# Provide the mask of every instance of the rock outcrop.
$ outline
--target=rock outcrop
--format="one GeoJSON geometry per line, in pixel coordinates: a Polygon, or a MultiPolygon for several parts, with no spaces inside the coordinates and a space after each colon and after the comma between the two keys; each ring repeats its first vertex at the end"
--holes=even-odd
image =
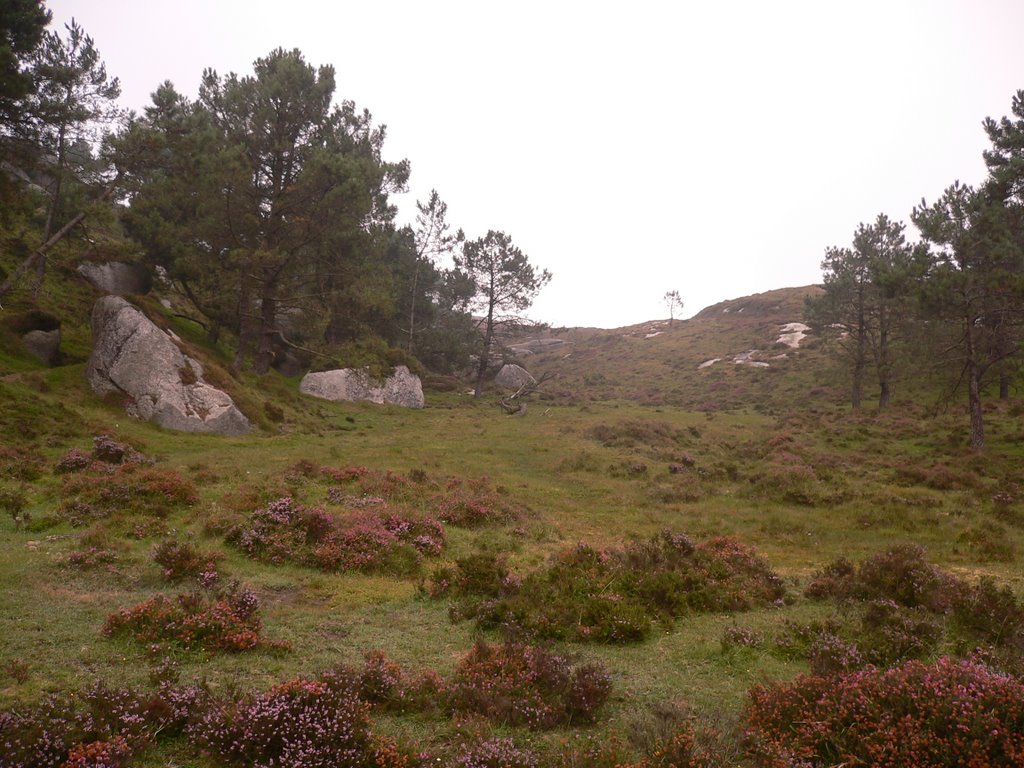
{"type": "Polygon", "coordinates": [[[32,330],[22,336],[22,342],[26,350],[46,365],[53,367],[59,365],[61,360],[60,346],[61,342],[61,332],[59,328],[51,330],[32,330]]]}
{"type": "Polygon", "coordinates": [[[139,310],[120,297],[106,296],[97,301],[92,314],[93,350],[85,372],[92,390],[100,395],[121,393],[130,398],[126,409],[130,415],[178,431],[235,435],[246,434],[250,429],[249,421],[238,409],[229,395],[204,381],[202,364],[182,352],[169,334],[158,328],[139,310]]]}
{"type": "Polygon", "coordinates": [[[342,369],[307,373],[300,383],[299,392],[324,399],[335,401],[363,401],[381,404],[396,405],[409,408],[421,408],[425,405],[421,381],[404,366],[397,366],[391,376],[382,380],[372,378],[367,370],[359,369],[342,369]]]}
{"type": "Polygon", "coordinates": [[[518,365],[509,363],[504,365],[495,377],[495,384],[504,389],[517,390],[524,386],[537,383],[535,379],[527,370],[518,365]]]}
{"type": "Polygon", "coordinates": [[[150,274],[143,265],[120,262],[84,262],[77,267],[77,272],[96,288],[104,293],[117,295],[146,294],[150,291],[152,284],[150,274]]]}

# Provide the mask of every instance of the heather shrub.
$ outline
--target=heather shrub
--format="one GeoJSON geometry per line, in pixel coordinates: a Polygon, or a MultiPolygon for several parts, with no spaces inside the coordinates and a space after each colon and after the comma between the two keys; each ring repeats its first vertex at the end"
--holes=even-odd
{"type": "Polygon", "coordinates": [[[78,448],[71,448],[55,463],[54,470],[54,474],[68,474],[78,472],[87,468],[91,465],[92,459],[90,455],[78,448]]]}
{"type": "Polygon", "coordinates": [[[728,745],[720,732],[705,723],[699,728],[693,711],[684,702],[668,702],[654,705],[640,717],[632,722],[628,733],[630,742],[645,756],[640,760],[626,765],[621,761],[616,764],[622,768],[712,768],[716,766],[735,766],[737,757],[735,746],[728,745]]]}
{"type": "Polygon", "coordinates": [[[455,712],[476,713],[498,723],[526,726],[533,729],[548,729],[559,725],[592,722],[611,691],[610,675],[599,665],[584,665],[573,668],[566,658],[532,645],[516,643],[493,646],[480,640],[458,666],[448,688],[448,707],[455,712]]]}
{"type": "Polygon", "coordinates": [[[505,523],[517,521],[525,514],[525,508],[513,501],[501,486],[495,486],[486,475],[479,478],[467,480],[452,478],[446,484],[443,492],[435,497],[434,502],[438,519],[445,523],[462,527],[473,527],[493,523],[505,523]]]}
{"type": "Polygon", "coordinates": [[[199,692],[195,689],[178,689],[162,688],[156,693],[143,693],[127,689],[114,689],[96,684],[77,694],[51,694],[36,704],[0,712],[0,765],[4,768],[86,768],[110,768],[123,765],[137,752],[158,735],[170,735],[182,727],[189,714],[200,711],[199,692]]]}
{"type": "Polygon", "coordinates": [[[725,628],[721,638],[721,644],[723,652],[742,647],[752,648],[756,648],[762,645],[764,638],[762,634],[750,629],[733,625],[725,628]]]}
{"type": "Polygon", "coordinates": [[[236,582],[221,590],[188,592],[173,598],[160,593],[131,608],[123,609],[107,617],[103,631],[108,636],[127,634],[140,643],[153,644],[172,642],[185,649],[197,649],[209,652],[238,652],[256,649],[284,650],[288,647],[286,643],[270,641],[262,636],[262,624],[258,615],[259,601],[254,592],[241,586],[236,582]]]}
{"type": "Polygon", "coordinates": [[[974,556],[981,562],[1012,562],[1016,556],[1016,548],[1003,525],[989,521],[985,521],[962,532],[958,537],[958,541],[966,545],[974,556]]]}
{"type": "Polygon", "coordinates": [[[228,531],[226,541],[251,557],[273,563],[291,561],[330,571],[382,572],[405,575],[417,572],[424,556],[438,556],[444,547],[444,528],[433,518],[413,518],[385,510],[362,511],[345,517],[295,503],[291,497],[285,497],[270,502],[228,531]]]}
{"type": "Polygon", "coordinates": [[[162,567],[164,579],[171,582],[179,582],[187,578],[201,578],[204,584],[211,584],[217,580],[217,561],[223,556],[219,553],[201,551],[189,542],[180,542],[174,539],[165,539],[154,547],[151,558],[162,567]]]}
{"type": "Polygon", "coordinates": [[[66,566],[81,570],[88,570],[103,567],[108,568],[117,562],[118,556],[117,552],[105,547],[90,546],[70,551],[65,557],[63,561],[66,566]]]}
{"type": "Polygon", "coordinates": [[[65,476],[62,486],[58,514],[77,526],[92,519],[117,515],[138,514],[163,518],[172,511],[195,503],[198,497],[193,483],[174,470],[158,468],[135,463],[115,465],[94,464],[90,469],[65,476]]]}
{"type": "Polygon", "coordinates": [[[502,559],[481,557],[457,562],[456,567],[436,572],[429,592],[435,596],[448,595],[457,599],[452,618],[474,618],[482,628],[504,628],[509,631],[542,638],[588,640],[615,643],[636,641],[648,636],[653,622],[668,623],[687,612],[739,611],[780,601],[785,594],[780,580],[760,557],[735,539],[721,536],[695,546],[685,535],[665,531],[661,536],[631,543],[622,548],[601,550],[582,544],[559,554],[549,566],[519,578],[509,574],[502,559]]]}
{"type": "Polygon", "coordinates": [[[905,608],[890,600],[878,600],[870,603],[863,616],[860,631],[856,640],[858,651],[866,662],[880,667],[911,659],[922,659],[934,653],[943,635],[943,626],[923,607],[905,608]]]}
{"type": "Polygon", "coordinates": [[[960,634],[973,641],[979,641],[999,647],[1008,646],[1024,651],[1024,607],[1008,586],[998,587],[991,578],[985,577],[977,584],[966,589],[955,603],[951,615],[953,626],[960,634]]]}
{"type": "Polygon", "coordinates": [[[0,447],[0,477],[22,482],[31,482],[37,479],[42,475],[46,465],[45,458],[34,447],[6,445],[0,447]]]}
{"type": "Polygon", "coordinates": [[[934,612],[946,612],[955,601],[964,584],[957,578],[927,562],[924,549],[917,544],[898,545],[865,560],[856,566],[844,559],[837,560],[815,575],[805,591],[806,595],[814,599],[827,598],[869,600],[890,600],[907,607],[922,606],[934,612]]]}
{"type": "Polygon", "coordinates": [[[375,745],[371,735],[367,704],[360,700],[356,683],[349,675],[327,674],[315,680],[296,679],[285,682],[260,695],[236,700],[218,700],[189,729],[190,738],[197,746],[228,764],[252,768],[287,766],[294,768],[361,768],[374,765],[375,745]]]}
{"type": "Polygon", "coordinates": [[[930,666],[916,660],[888,670],[870,669],[827,677],[801,676],[791,682],[753,687],[745,713],[745,743],[752,758],[761,766],[805,766],[868,765],[878,768],[937,768],[968,765],[982,767],[1020,765],[1024,757],[1024,683],[974,662],[942,658],[930,666]]]}
{"type": "Polygon", "coordinates": [[[540,764],[536,752],[518,747],[513,740],[506,738],[493,738],[471,745],[465,745],[456,754],[450,764],[454,768],[538,768],[540,764]]]}

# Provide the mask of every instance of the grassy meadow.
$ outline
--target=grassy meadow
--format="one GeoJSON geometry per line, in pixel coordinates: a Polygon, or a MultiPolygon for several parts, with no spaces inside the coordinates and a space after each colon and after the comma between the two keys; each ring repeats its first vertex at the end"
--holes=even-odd
{"type": "MultiPolygon", "coordinates": [[[[989,401],[987,453],[975,456],[966,445],[966,416],[959,404],[935,413],[932,399],[901,400],[887,412],[852,413],[842,402],[844,385],[827,352],[812,338],[796,351],[774,344],[779,325],[799,320],[801,292],[790,292],[740,314],[707,312],[646,339],[647,329],[565,331],[575,348],[521,361],[535,371],[556,374],[523,417],[506,417],[491,392],[479,401],[457,392],[429,392],[423,411],[313,400],[297,393],[298,382],[275,375],[233,383],[235,394],[260,428],[244,439],[177,434],[127,418],[116,402],[97,399],[85,384],[83,361],[48,370],[33,365],[8,344],[0,360],[0,502],[0,710],[32,705],[49,692],[79,690],[98,680],[109,686],[152,687],[155,672],[172,665],[181,683],[202,683],[214,692],[263,691],[287,679],[315,676],[340,664],[361,665],[366,653],[381,650],[404,670],[453,674],[478,637],[500,643],[503,632],[451,617],[454,596],[431,596],[433,573],[475,555],[495,556],[519,577],[542,570],[581,541],[601,550],[649,540],[668,529],[699,543],[727,535],[754,549],[781,578],[785,598],[744,610],[683,610],[635,642],[551,641],[551,648],[578,663],[603,663],[611,680],[610,696],[592,724],[533,730],[479,718],[385,711],[372,715],[374,730],[443,756],[465,741],[497,734],[545,756],[572,745],[616,744],[639,761],[669,711],[715,731],[730,746],[720,759],[743,761],[733,733],[753,684],[790,680],[810,669],[808,659],[775,639],[788,628],[858,615],[859,607],[803,595],[814,574],[841,556],[859,562],[899,545],[922,545],[929,562],[973,585],[986,576],[1023,594],[1024,505],[1018,480],[1024,456],[1024,407],[1019,400],[989,401]],[[379,502],[418,515],[433,515],[452,480],[481,482],[489,500],[515,513],[468,527],[446,523],[444,549],[402,569],[322,569],[303,562],[248,557],[224,532],[276,498],[338,512],[367,490],[340,497],[325,470],[356,468],[399,478],[400,495],[379,502]],[[107,616],[157,595],[186,592],[192,582],[168,583],[152,556],[156,544],[170,538],[216,554],[221,580],[237,579],[257,593],[264,636],[289,646],[223,654],[103,634],[107,616]],[[75,516],[75,498],[90,498],[119,475],[54,471],[72,448],[88,454],[97,435],[107,435],[155,460],[151,470],[183,477],[194,495],[156,514],[130,490],[121,508],[75,516]],[[698,370],[700,362],[757,348],[772,367],[756,368],[724,362],[698,370]]],[[[158,741],[133,759],[132,766],[214,766],[177,737],[158,741]]],[[[950,629],[921,658],[964,653],[962,638],[950,629]]],[[[176,320],[180,336],[198,341],[197,331],[176,320]]],[[[218,349],[204,352],[216,364],[218,349]]]]}

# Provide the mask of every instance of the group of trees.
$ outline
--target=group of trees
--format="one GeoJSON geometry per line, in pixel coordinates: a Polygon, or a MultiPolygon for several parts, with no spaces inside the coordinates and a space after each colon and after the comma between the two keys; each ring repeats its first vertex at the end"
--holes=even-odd
{"type": "MultiPolygon", "coordinates": [[[[415,226],[399,226],[392,195],[407,190],[409,162],[384,160],[385,129],[350,101],[336,102],[334,68],[310,66],[299,51],[278,49],[256,61],[251,76],[204,71],[196,100],[185,98],[169,81],[159,85],[143,115],[124,115],[115,107],[119,84],[108,76],[93,42],[74,21],[61,34],[45,30],[50,17],[38,0],[7,0],[14,21],[0,39],[0,108],[3,112],[2,146],[7,174],[25,171],[44,189],[45,210],[26,257],[0,284],[0,297],[16,290],[38,290],[49,249],[85,218],[91,199],[116,197],[116,220],[153,268],[159,267],[197,312],[212,339],[233,343],[235,370],[247,365],[263,374],[290,350],[306,356],[400,359],[399,350],[445,372],[467,367],[475,358],[478,386],[492,358],[500,313],[524,310],[551,275],[534,267],[505,233],[495,231],[471,241],[447,222],[447,207],[435,190],[418,208],[415,226]]],[[[24,186],[7,194],[39,194],[24,186]]]]}
{"type": "Polygon", "coordinates": [[[879,388],[879,408],[888,406],[897,369],[911,365],[922,369],[930,365],[951,374],[954,388],[967,388],[971,445],[978,449],[985,447],[982,395],[988,381],[998,381],[1001,398],[1008,396],[1024,341],[1024,91],[1018,91],[1012,101],[1012,117],[983,121],[992,148],[983,152],[989,175],[977,188],[954,182],[933,204],[923,200],[910,214],[922,236],[921,243],[907,242],[904,224],[881,215],[872,223],[858,226],[851,248],[829,248],[822,264],[825,293],[807,304],[811,324],[836,340],[852,373],[852,405],[859,408],[867,374],[873,369],[879,388]]]}

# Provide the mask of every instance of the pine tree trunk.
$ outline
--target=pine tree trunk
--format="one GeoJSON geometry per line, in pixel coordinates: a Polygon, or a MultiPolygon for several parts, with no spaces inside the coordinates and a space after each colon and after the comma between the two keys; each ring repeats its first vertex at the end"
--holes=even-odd
{"type": "Polygon", "coordinates": [[[264,285],[264,289],[261,298],[261,309],[258,338],[258,345],[254,365],[254,371],[259,375],[266,374],[270,369],[274,359],[273,340],[276,327],[276,302],[274,295],[275,281],[268,280],[264,285]]]}
{"type": "Polygon", "coordinates": [[[886,380],[880,381],[880,392],[878,405],[879,409],[885,409],[890,405],[891,399],[891,394],[889,382],[886,380]]]}
{"type": "Polygon", "coordinates": [[[970,420],[970,439],[972,448],[979,451],[985,449],[985,443],[980,381],[981,371],[976,360],[975,340],[973,323],[968,323],[965,336],[967,359],[967,369],[969,404],[970,420]]]}
{"type": "Polygon", "coordinates": [[[491,348],[493,341],[493,315],[494,307],[492,301],[488,308],[488,312],[483,349],[481,353],[474,392],[474,398],[479,398],[482,392],[484,378],[489,365],[491,348]]]}
{"type": "Polygon", "coordinates": [[[1010,392],[1010,375],[1005,371],[1001,371],[999,377],[999,400],[1008,400],[1010,392]]]}

